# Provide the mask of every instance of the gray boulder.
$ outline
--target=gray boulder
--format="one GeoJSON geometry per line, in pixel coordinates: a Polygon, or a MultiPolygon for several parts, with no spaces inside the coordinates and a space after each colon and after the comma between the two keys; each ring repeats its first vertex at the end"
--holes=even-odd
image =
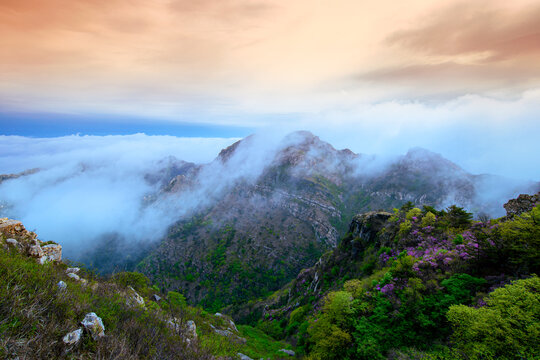
{"type": "Polygon", "coordinates": [[[77,343],[78,343],[81,338],[83,330],[82,329],[82,328],[77,329],[77,330],[70,332],[63,337],[63,340],[64,344],[69,345],[73,345],[77,343]]]}
{"type": "Polygon", "coordinates": [[[92,312],[87,314],[81,323],[84,327],[91,335],[94,340],[105,336],[105,328],[101,318],[96,315],[96,314],[92,312]]]}
{"type": "Polygon", "coordinates": [[[133,287],[129,286],[128,287],[128,293],[129,299],[128,297],[127,303],[129,306],[133,306],[138,305],[144,307],[145,305],[144,299],[139,295],[133,287]]]}
{"type": "Polygon", "coordinates": [[[62,257],[62,246],[58,244],[50,244],[42,246],[42,250],[45,258],[44,261],[53,261],[57,262],[61,261],[62,257]]]}
{"type": "Polygon", "coordinates": [[[238,358],[241,360],[253,360],[253,359],[246,355],[241,353],[237,353],[238,358]]]}
{"type": "Polygon", "coordinates": [[[295,356],[295,352],[291,350],[285,349],[280,349],[279,351],[284,353],[290,356],[295,356]]]}
{"type": "Polygon", "coordinates": [[[62,291],[66,289],[67,288],[67,284],[63,281],[59,281],[57,285],[58,289],[62,291]]]}

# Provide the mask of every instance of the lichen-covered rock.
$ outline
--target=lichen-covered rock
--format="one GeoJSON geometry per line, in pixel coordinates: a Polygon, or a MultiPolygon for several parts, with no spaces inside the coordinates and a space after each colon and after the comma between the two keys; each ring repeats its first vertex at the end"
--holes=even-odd
{"type": "Polygon", "coordinates": [[[241,353],[237,353],[238,358],[241,360],[253,360],[253,359],[246,355],[241,353]]]}
{"type": "Polygon", "coordinates": [[[18,235],[24,230],[24,226],[23,226],[21,221],[6,218],[2,218],[1,220],[0,218],[0,232],[6,235],[14,235],[12,236],[18,235]]]}
{"type": "Polygon", "coordinates": [[[44,255],[44,253],[40,245],[31,245],[28,249],[28,251],[27,252],[29,256],[39,258],[37,259],[41,259],[44,255]]]}
{"type": "Polygon", "coordinates": [[[101,318],[97,316],[94,312],[86,314],[85,318],[81,321],[81,325],[83,325],[85,329],[89,332],[94,340],[105,336],[105,328],[101,318]]]}
{"type": "Polygon", "coordinates": [[[238,330],[235,324],[232,320],[229,320],[230,329],[236,332],[238,332],[238,330]]]}
{"type": "Polygon", "coordinates": [[[78,281],[80,281],[80,278],[77,274],[73,273],[68,273],[67,276],[72,279],[78,281]]]}
{"type": "Polygon", "coordinates": [[[11,246],[16,248],[20,248],[20,244],[19,243],[16,239],[11,238],[7,238],[9,239],[6,239],[6,243],[11,246]]]}
{"type": "Polygon", "coordinates": [[[154,295],[153,294],[151,298],[154,302],[158,302],[161,301],[161,297],[159,295],[155,294],[154,295]]]}
{"type": "Polygon", "coordinates": [[[194,321],[192,320],[190,320],[186,322],[186,335],[192,340],[198,339],[197,338],[196,325],[194,321]]]}
{"type": "Polygon", "coordinates": [[[76,267],[72,267],[74,268],[67,268],[65,272],[66,272],[66,274],[70,273],[74,273],[77,274],[80,270],[80,268],[76,267]]]}
{"type": "Polygon", "coordinates": [[[144,307],[145,305],[144,299],[139,295],[133,287],[129,286],[128,287],[128,297],[127,304],[130,306],[138,305],[144,307]]]}
{"type": "Polygon", "coordinates": [[[61,290],[61,291],[66,289],[67,288],[67,284],[63,281],[59,281],[57,284],[58,289],[61,290]]]}
{"type": "Polygon", "coordinates": [[[511,217],[520,215],[525,212],[531,211],[536,204],[540,203],[540,192],[534,195],[520,194],[516,199],[512,199],[503,205],[507,213],[507,217],[511,217]]]}
{"type": "Polygon", "coordinates": [[[48,244],[41,247],[44,255],[43,254],[44,261],[53,261],[57,262],[61,261],[62,257],[62,246],[58,244],[48,244]]]}
{"type": "Polygon", "coordinates": [[[77,330],[70,332],[63,337],[63,340],[64,344],[69,345],[73,345],[77,343],[78,343],[81,338],[83,330],[82,329],[82,328],[77,329],[77,330]]]}
{"type": "Polygon", "coordinates": [[[180,325],[180,321],[178,318],[174,317],[175,318],[169,318],[171,319],[167,320],[166,325],[172,330],[176,332],[179,332],[181,328],[180,325]]]}
{"type": "Polygon", "coordinates": [[[284,353],[290,356],[295,356],[295,352],[291,350],[285,349],[280,349],[279,351],[284,353]]]}

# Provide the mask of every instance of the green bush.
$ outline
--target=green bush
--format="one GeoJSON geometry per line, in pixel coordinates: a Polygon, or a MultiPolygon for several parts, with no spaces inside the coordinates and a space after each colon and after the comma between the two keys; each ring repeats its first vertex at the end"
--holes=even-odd
{"type": "Polygon", "coordinates": [[[516,281],[512,284],[495,290],[486,298],[486,305],[479,308],[474,308],[462,305],[451,306],[447,316],[454,330],[452,338],[456,347],[464,353],[471,359],[497,358],[502,359],[531,358],[540,354],[540,278],[536,276],[528,279],[516,281]]]}

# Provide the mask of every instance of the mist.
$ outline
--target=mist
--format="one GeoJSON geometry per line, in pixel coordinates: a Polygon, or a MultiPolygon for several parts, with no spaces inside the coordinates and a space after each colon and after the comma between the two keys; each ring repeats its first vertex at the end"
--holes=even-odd
{"type": "MultiPolygon", "coordinates": [[[[170,156],[187,161],[202,163],[211,161],[221,149],[233,143],[236,139],[210,138],[178,138],[166,136],[147,136],[143,134],[125,136],[71,136],[49,139],[38,139],[10,136],[2,136],[0,140],[0,174],[10,174],[33,168],[40,168],[38,172],[31,175],[5,181],[0,184],[0,202],[3,206],[1,215],[21,220],[29,230],[35,230],[42,240],[53,240],[62,244],[67,256],[77,257],[79,253],[105,234],[121,234],[123,238],[132,243],[159,239],[176,216],[172,209],[155,206],[143,206],[143,197],[158,191],[159,183],[152,184],[145,180],[145,175],[154,173],[167,164],[161,160],[170,156]]],[[[176,204],[176,211],[183,208],[182,204],[176,204]]]]}
{"type": "MultiPolygon", "coordinates": [[[[75,260],[84,259],[85,253],[98,250],[102,253],[126,253],[158,244],[173,223],[190,217],[215,203],[237,184],[255,184],[266,168],[275,161],[277,155],[286,156],[289,146],[301,147],[306,156],[302,163],[294,165],[293,171],[316,174],[320,172],[336,179],[342,174],[361,179],[380,176],[394,163],[405,160],[420,161],[421,166],[430,166],[430,162],[422,163],[426,157],[439,155],[417,150],[406,155],[391,155],[355,154],[349,151],[337,151],[327,143],[306,143],[306,134],[296,133],[285,136],[282,130],[249,136],[238,143],[238,138],[179,138],[168,136],[149,136],[142,134],[123,136],[71,136],[41,139],[12,136],[0,136],[0,174],[13,174],[38,167],[38,172],[0,182],[0,215],[21,220],[28,229],[36,231],[40,239],[57,241],[63,246],[66,257],[75,260]],[[161,172],[175,166],[186,170],[186,176],[166,173],[159,179],[161,172]],[[149,181],[149,176],[156,178],[160,181],[149,181]]],[[[538,184],[499,177],[479,176],[477,183],[478,192],[469,204],[471,210],[488,212],[495,216],[503,215],[502,203],[525,190],[538,191],[538,184]]],[[[440,179],[473,176],[452,165],[447,167],[452,173],[433,171],[432,176],[440,179]]],[[[449,196],[441,205],[464,202],[449,191],[449,196]]],[[[437,157],[436,163],[447,161],[437,157]]]]}

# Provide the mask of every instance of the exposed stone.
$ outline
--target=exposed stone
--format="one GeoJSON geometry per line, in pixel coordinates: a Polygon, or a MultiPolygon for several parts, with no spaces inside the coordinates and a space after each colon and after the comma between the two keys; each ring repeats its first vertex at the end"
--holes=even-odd
{"type": "Polygon", "coordinates": [[[44,254],[45,261],[57,261],[55,262],[61,261],[62,255],[62,246],[58,244],[48,244],[41,247],[44,254]]]}
{"type": "Polygon", "coordinates": [[[77,330],[70,332],[63,337],[63,342],[67,345],[73,345],[77,343],[81,339],[82,333],[83,332],[82,328],[77,329],[77,330]]]}
{"type": "Polygon", "coordinates": [[[253,359],[246,355],[241,353],[237,353],[237,357],[238,356],[240,360],[253,360],[253,359]]]}
{"type": "Polygon", "coordinates": [[[133,287],[129,286],[128,285],[128,289],[129,297],[127,301],[128,305],[132,306],[137,304],[144,307],[145,303],[143,298],[139,295],[133,287]]]}
{"type": "Polygon", "coordinates": [[[42,258],[44,254],[43,250],[42,249],[39,245],[33,245],[28,248],[28,255],[34,257],[38,258],[42,258]]]}
{"type": "Polygon", "coordinates": [[[194,321],[190,320],[186,322],[186,326],[187,336],[192,340],[197,339],[196,325],[194,321]]]}
{"type": "Polygon", "coordinates": [[[68,277],[77,281],[80,281],[81,279],[77,274],[73,273],[68,273],[67,275],[68,277]]]}
{"type": "Polygon", "coordinates": [[[81,323],[85,328],[91,335],[94,340],[96,340],[101,337],[105,337],[105,328],[101,318],[97,316],[94,312],[89,313],[84,318],[81,323]]]}
{"type": "Polygon", "coordinates": [[[66,270],[66,274],[69,273],[73,273],[77,274],[80,270],[80,268],[76,267],[72,267],[74,268],[67,268],[66,270]]]}
{"type": "Polygon", "coordinates": [[[231,331],[229,330],[225,330],[217,329],[211,325],[211,326],[214,330],[216,334],[226,337],[239,344],[244,344],[248,341],[245,338],[241,337],[238,336],[231,331]]]}
{"type": "Polygon", "coordinates": [[[235,324],[232,320],[229,320],[230,328],[230,329],[236,331],[234,332],[238,332],[238,330],[235,324]]]}
{"type": "Polygon", "coordinates": [[[21,221],[6,218],[2,218],[1,220],[0,218],[0,232],[4,234],[9,235],[7,234],[15,235],[21,232],[24,228],[21,221]]]}
{"type": "Polygon", "coordinates": [[[59,281],[57,285],[58,289],[61,290],[65,290],[67,288],[67,284],[63,281],[59,281]]]}
{"type": "Polygon", "coordinates": [[[534,195],[520,194],[516,199],[512,199],[503,205],[507,213],[507,216],[510,217],[521,215],[522,213],[530,211],[536,206],[536,204],[540,202],[540,192],[534,195]]]}
{"type": "Polygon", "coordinates": [[[171,319],[167,320],[166,325],[172,330],[176,332],[179,332],[181,328],[180,325],[180,321],[178,318],[174,317],[175,318],[169,318],[171,319]]]}
{"type": "Polygon", "coordinates": [[[219,335],[227,337],[232,337],[230,336],[235,335],[229,330],[214,329],[215,332],[219,335]]]}
{"type": "Polygon", "coordinates": [[[161,301],[161,297],[159,295],[155,294],[154,295],[153,294],[151,298],[154,302],[158,302],[161,301]]]}
{"type": "Polygon", "coordinates": [[[7,240],[6,238],[6,243],[11,246],[18,248],[20,247],[20,245],[18,241],[12,238],[8,238],[7,240]]]}
{"type": "Polygon", "coordinates": [[[290,356],[295,356],[295,352],[291,350],[285,349],[280,349],[279,351],[284,353],[290,356]]]}

